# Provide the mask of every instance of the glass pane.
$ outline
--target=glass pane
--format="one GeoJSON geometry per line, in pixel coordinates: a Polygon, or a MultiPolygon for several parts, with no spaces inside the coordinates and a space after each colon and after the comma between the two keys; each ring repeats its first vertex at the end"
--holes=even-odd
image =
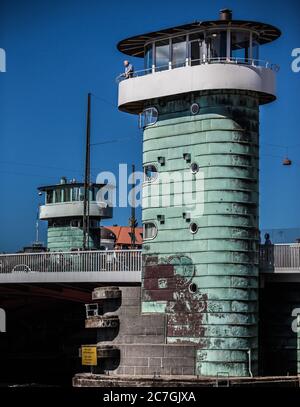
{"type": "Polygon", "coordinates": [[[144,224],[144,231],[143,233],[144,239],[150,239],[155,237],[157,232],[157,229],[155,224],[151,222],[149,222],[144,224]]]}
{"type": "Polygon", "coordinates": [[[257,36],[254,34],[253,33],[252,48],[252,58],[254,61],[254,63],[258,65],[259,55],[259,45],[257,36]]]}
{"type": "Polygon", "coordinates": [[[79,188],[77,187],[73,188],[72,189],[72,201],[78,201],[79,199],[79,188]]]}
{"type": "Polygon", "coordinates": [[[153,63],[153,46],[152,44],[148,44],[150,45],[146,46],[145,55],[144,64],[145,62],[145,69],[150,72],[151,72],[153,63]]]}
{"type": "Polygon", "coordinates": [[[190,43],[190,53],[191,65],[198,65],[200,62],[200,42],[198,41],[194,41],[190,43]]]}
{"type": "Polygon", "coordinates": [[[185,66],[186,58],[187,54],[186,45],[186,38],[184,37],[179,37],[172,40],[172,67],[176,67],[185,66]]]}
{"type": "Polygon", "coordinates": [[[191,63],[192,67],[194,65],[199,65],[200,63],[205,61],[206,52],[205,51],[204,34],[202,33],[195,33],[189,35],[189,56],[191,63]]]}
{"type": "Polygon", "coordinates": [[[46,204],[49,204],[53,203],[53,191],[47,191],[46,196],[46,204]]]}
{"type": "Polygon", "coordinates": [[[206,42],[208,50],[207,49],[208,54],[208,58],[213,61],[214,59],[217,60],[221,58],[224,59],[226,58],[227,50],[227,32],[225,31],[216,31],[218,32],[209,33],[206,38],[206,42]]]}
{"type": "Polygon", "coordinates": [[[231,58],[232,58],[239,63],[248,63],[249,59],[249,51],[250,37],[250,33],[248,32],[242,32],[232,31],[231,34],[231,58]]]}
{"type": "Polygon", "coordinates": [[[70,192],[71,192],[70,188],[66,188],[62,191],[64,191],[64,202],[69,202],[70,200],[70,192]]]}
{"type": "Polygon", "coordinates": [[[55,203],[60,203],[62,199],[61,189],[56,189],[55,192],[55,203]]]}
{"type": "Polygon", "coordinates": [[[84,195],[85,195],[84,191],[84,187],[80,187],[79,194],[79,200],[82,201],[84,200],[84,195]]]}
{"type": "Polygon", "coordinates": [[[140,122],[139,124],[140,128],[143,128],[150,125],[154,125],[157,122],[158,118],[158,112],[156,108],[154,107],[150,108],[148,108],[143,111],[140,115],[140,122]]]}
{"type": "Polygon", "coordinates": [[[156,71],[166,70],[169,68],[168,66],[170,58],[169,54],[170,49],[169,44],[169,39],[165,39],[167,40],[157,42],[155,45],[156,45],[155,49],[156,55],[156,59],[155,63],[156,67],[156,71]]]}

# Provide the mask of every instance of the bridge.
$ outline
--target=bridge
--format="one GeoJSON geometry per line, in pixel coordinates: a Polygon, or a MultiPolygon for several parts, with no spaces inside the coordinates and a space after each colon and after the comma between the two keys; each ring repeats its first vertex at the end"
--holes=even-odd
{"type": "MultiPolygon", "coordinates": [[[[98,283],[109,283],[113,284],[122,283],[141,283],[142,259],[142,250],[117,250],[115,251],[84,251],[5,254],[0,254],[0,283],[98,283]]],[[[285,281],[289,279],[300,281],[300,243],[293,244],[260,245],[259,261],[260,271],[267,279],[274,275],[279,276],[285,281]]]]}

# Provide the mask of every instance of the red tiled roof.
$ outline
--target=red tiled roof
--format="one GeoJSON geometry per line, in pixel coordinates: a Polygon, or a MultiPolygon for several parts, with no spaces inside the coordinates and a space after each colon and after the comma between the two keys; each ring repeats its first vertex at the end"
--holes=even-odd
{"type": "MultiPolygon", "coordinates": [[[[112,232],[113,232],[116,237],[116,241],[115,244],[118,245],[130,245],[131,243],[131,239],[130,235],[131,231],[131,227],[127,226],[106,226],[104,227],[112,232]]],[[[138,226],[135,230],[136,241],[135,244],[140,245],[142,244],[142,228],[138,226]]]]}

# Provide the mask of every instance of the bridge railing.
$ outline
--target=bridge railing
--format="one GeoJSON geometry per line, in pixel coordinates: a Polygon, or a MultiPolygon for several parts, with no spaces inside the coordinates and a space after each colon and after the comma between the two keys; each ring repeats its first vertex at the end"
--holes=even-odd
{"type": "Polygon", "coordinates": [[[103,251],[59,252],[33,253],[5,254],[0,254],[0,273],[40,272],[112,272],[141,271],[142,265],[142,259],[141,250],[120,250],[118,251],[103,251]]]}
{"type": "MultiPolygon", "coordinates": [[[[7,254],[0,254],[0,273],[41,272],[110,272],[142,271],[142,254],[141,250],[114,250],[110,251],[94,251],[29,253],[7,254]]],[[[279,271],[300,271],[300,244],[278,244],[274,245],[260,245],[259,264],[261,272],[273,272],[277,269],[279,271]]]]}
{"type": "Polygon", "coordinates": [[[261,271],[265,271],[270,272],[275,271],[275,269],[283,271],[300,271],[300,246],[299,242],[294,244],[286,244],[264,245],[260,245],[260,257],[259,262],[261,271]]]}

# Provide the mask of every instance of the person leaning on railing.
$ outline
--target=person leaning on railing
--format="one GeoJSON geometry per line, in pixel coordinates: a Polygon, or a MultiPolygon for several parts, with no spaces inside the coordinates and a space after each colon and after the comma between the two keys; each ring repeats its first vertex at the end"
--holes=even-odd
{"type": "Polygon", "coordinates": [[[132,64],[127,60],[125,60],[124,63],[125,71],[123,75],[126,79],[134,77],[133,76],[134,72],[134,68],[132,64]]]}

